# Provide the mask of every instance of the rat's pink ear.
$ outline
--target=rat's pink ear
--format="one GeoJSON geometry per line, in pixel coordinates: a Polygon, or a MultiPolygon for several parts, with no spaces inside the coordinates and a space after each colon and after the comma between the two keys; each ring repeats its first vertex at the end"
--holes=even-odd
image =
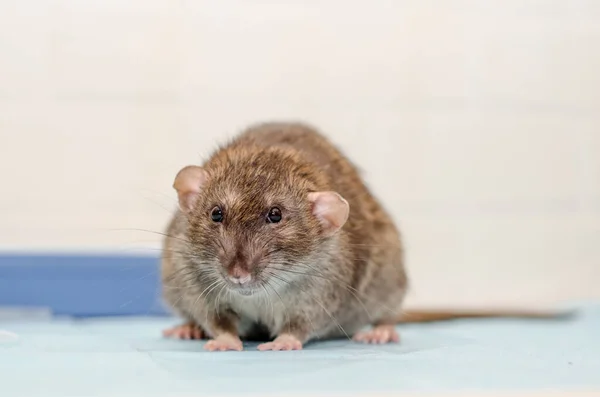
{"type": "Polygon", "coordinates": [[[205,170],[198,166],[186,166],[177,173],[173,186],[178,193],[179,205],[182,211],[189,212],[193,209],[199,193],[208,179],[208,175],[205,170]]]}
{"type": "Polygon", "coordinates": [[[323,228],[323,234],[326,236],[330,236],[336,233],[347,221],[349,213],[349,204],[342,196],[335,192],[331,191],[325,191],[323,192],[312,192],[308,194],[308,199],[313,205],[312,211],[314,216],[317,217],[323,228]]]}

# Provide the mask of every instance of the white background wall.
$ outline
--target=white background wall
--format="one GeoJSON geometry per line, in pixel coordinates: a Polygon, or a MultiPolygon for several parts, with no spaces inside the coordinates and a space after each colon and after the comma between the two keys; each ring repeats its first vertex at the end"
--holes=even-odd
{"type": "Polygon", "coordinates": [[[390,1],[128,0],[0,0],[0,163],[2,186],[0,205],[0,244],[4,250],[85,250],[139,253],[158,249],[158,235],[118,229],[135,228],[161,231],[175,203],[171,182],[180,166],[199,161],[219,142],[252,121],[287,118],[302,119],[319,126],[365,170],[369,183],[399,221],[407,241],[409,266],[414,285],[412,302],[476,304],[535,302],[600,296],[600,2],[589,0],[464,0],[390,1]]]}

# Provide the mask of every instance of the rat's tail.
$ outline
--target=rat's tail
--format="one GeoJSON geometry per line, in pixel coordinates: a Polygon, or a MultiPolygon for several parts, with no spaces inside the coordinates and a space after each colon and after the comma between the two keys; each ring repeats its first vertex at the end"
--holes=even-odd
{"type": "Polygon", "coordinates": [[[527,310],[511,309],[456,310],[408,310],[403,312],[399,319],[399,323],[421,323],[443,321],[472,318],[514,318],[537,319],[558,319],[568,317],[575,313],[571,311],[527,310]]]}

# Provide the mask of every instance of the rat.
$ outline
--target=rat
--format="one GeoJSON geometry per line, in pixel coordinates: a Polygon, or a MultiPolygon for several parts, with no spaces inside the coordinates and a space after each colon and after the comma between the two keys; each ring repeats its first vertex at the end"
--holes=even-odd
{"type": "Polygon", "coordinates": [[[259,350],[300,350],[310,341],[345,337],[358,342],[383,344],[400,342],[396,326],[397,322],[421,322],[452,318],[493,315],[497,313],[406,312],[402,310],[409,283],[406,269],[401,235],[392,217],[363,181],[357,168],[329,139],[313,126],[299,122],[265,122],[252,125],[217,150],[201,165],[187,165],[177,173],[173,185],[177,193],[179,206],[168,225],[163,244],[161,263],[163,297],[172,310],[185,319],[185,324],[164,331],[164,335],[187,339],[208,339],[204,346],[209,351],[243,350],[243,340],[260,340],[259,350]]]}

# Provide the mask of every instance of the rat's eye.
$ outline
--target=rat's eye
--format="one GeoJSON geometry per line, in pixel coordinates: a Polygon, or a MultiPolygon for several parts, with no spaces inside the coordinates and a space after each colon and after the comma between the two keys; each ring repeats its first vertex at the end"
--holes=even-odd
{"type": "Polygon", "coordinates": [[[223,220],[223,212],[220,207],[217,206],[212,209],[211,216],[212,221],[217,222],[222,222],[223,220]]]}
{"type": "Polygon", "coordinates": [[[267,221],[271,223],[276,223],[280,222],[282,218],[282,214],[279,208],[275,207],[271,208],[267,216],[267,221]]]}

